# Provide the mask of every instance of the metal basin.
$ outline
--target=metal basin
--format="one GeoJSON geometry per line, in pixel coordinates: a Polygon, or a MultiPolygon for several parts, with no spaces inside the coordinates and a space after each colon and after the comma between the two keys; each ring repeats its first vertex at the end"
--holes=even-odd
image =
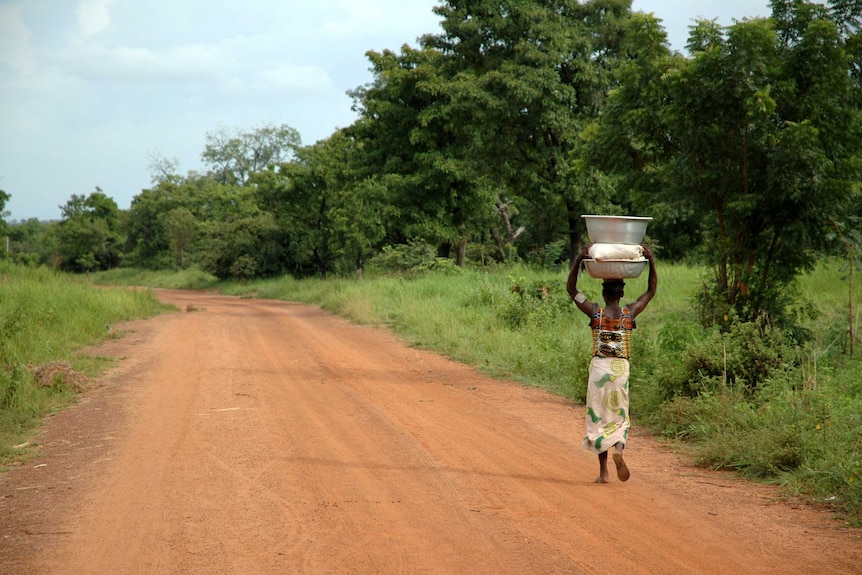
{"type": "Polygon", "coordinates": [[[583,261],[589,275],[594,278],[601,279],[627,279],[640,277],[647,263],[647,259],[639,260],[608,260],[598,261],[591,259],[584,259],[583,261]]]}
{"type": "Polygon", "coordinates": [[[627,244],[636,245],[642,243],[648,223],[653,219],[649,217],[627,216],[583,215],[591,243],[598,243],[627,244]]]}

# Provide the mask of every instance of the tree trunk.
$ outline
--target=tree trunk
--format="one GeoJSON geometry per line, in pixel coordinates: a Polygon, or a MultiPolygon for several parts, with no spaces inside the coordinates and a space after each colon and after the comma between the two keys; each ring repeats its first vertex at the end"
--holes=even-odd
{"type": "MultiPolygon", "coordinates": [[[[514,246],[515,239],[526,229],[522,226],[513,231],[508,207],[509,203],[503,203],[498,199],[495,203],[503,221],[506,232],[507,242],[508,247],[514,246]]],[[[492,228],[492,234],[497,244],[504,262],[508,256],[508,252],[500,237],[498,232],[492,228]]]]}
{"type": "Polygon", "coordinates": [[[729,287],[728,261],[730,254],[727,253],[726,240],[726,227],[723,206],[719,199],[716,203],[716,210],[718,221],[718,227],[720,252],[718,264],[719,278],[719,287],[722,292],[730,296],[729,287]]]}
{"type": "Polygon", "coordinates": [[[499,233],[495,228],[491,228],[491,234],[494,239],[500,254],[502,260],[505,261],[507,257],[506,247],[499,233]]]}
{"type": "Polygon", "coordinates": [[[506,231],[508,244],[513,246],[515,240],[525,229],[523,226],[514,231],[512,227],[508,208],[509,204],[497,200],[495,204],[503,220],[506,231]]]}
{"type": "Polygon", "coordinates": [[[460,242],[458,247],[456,263],[459,267],[464,267],[466,258],[466,253],[468,241],[468,237],[467,234],[463,234],[460,242]]]}

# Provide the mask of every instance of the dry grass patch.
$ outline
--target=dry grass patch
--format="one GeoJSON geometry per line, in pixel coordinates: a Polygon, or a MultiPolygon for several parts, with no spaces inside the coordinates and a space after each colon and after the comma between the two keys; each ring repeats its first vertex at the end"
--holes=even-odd
{"type": "Polygon", "coordinates": [[[81,373],[76,371],[68,362],[62,361],[53,361],[37,366],[30,366],[30,371],[39,386],[44,387],[64,387],[72,390],[76,392],[81,392],[86,388],[90,381],[88,377],[81,373]]]}

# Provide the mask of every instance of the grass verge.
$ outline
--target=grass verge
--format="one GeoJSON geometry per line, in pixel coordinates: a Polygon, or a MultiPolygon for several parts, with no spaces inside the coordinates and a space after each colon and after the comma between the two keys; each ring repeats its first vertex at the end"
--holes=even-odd
{"type": "Polygon", "coordinates": [[[46,414],[56,411],[73,402],[86,377],[96,375],[109,364],[107,360],[79,353],[83,349],[116,335],[111,326],[117,323],[154,315],[166,309],[148,290],[95,288],[83,278],[56,273],[43,268],[30,268],[0,263],[0,465],[27,458],[33,451],[28,441],[46,414]]]}

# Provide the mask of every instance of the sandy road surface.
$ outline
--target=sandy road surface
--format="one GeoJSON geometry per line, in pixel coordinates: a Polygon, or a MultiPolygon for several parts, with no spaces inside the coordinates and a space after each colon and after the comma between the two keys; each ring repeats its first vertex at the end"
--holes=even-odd
{"type": "Polygon", "coordinates": [[[165,291],[160,295],[185,311],[123,326],[129,333],[94,352],[124,359],[73,408],[51,418],[42,437],[43,455],[0,477],[0,572],[6,574],[556,574],[862,574],[862,533],[834,524],[827,514],[777,501],[772,488],[741,483],[727,475],[692,469],[635,431],[627,451],[632,480],[596,486],[595,458],[580,447],[583,411],[565,400],[509,382],[495,381],[432,354],[408,348],[384,330],[355,326],[304,305],[165,291]]]}

